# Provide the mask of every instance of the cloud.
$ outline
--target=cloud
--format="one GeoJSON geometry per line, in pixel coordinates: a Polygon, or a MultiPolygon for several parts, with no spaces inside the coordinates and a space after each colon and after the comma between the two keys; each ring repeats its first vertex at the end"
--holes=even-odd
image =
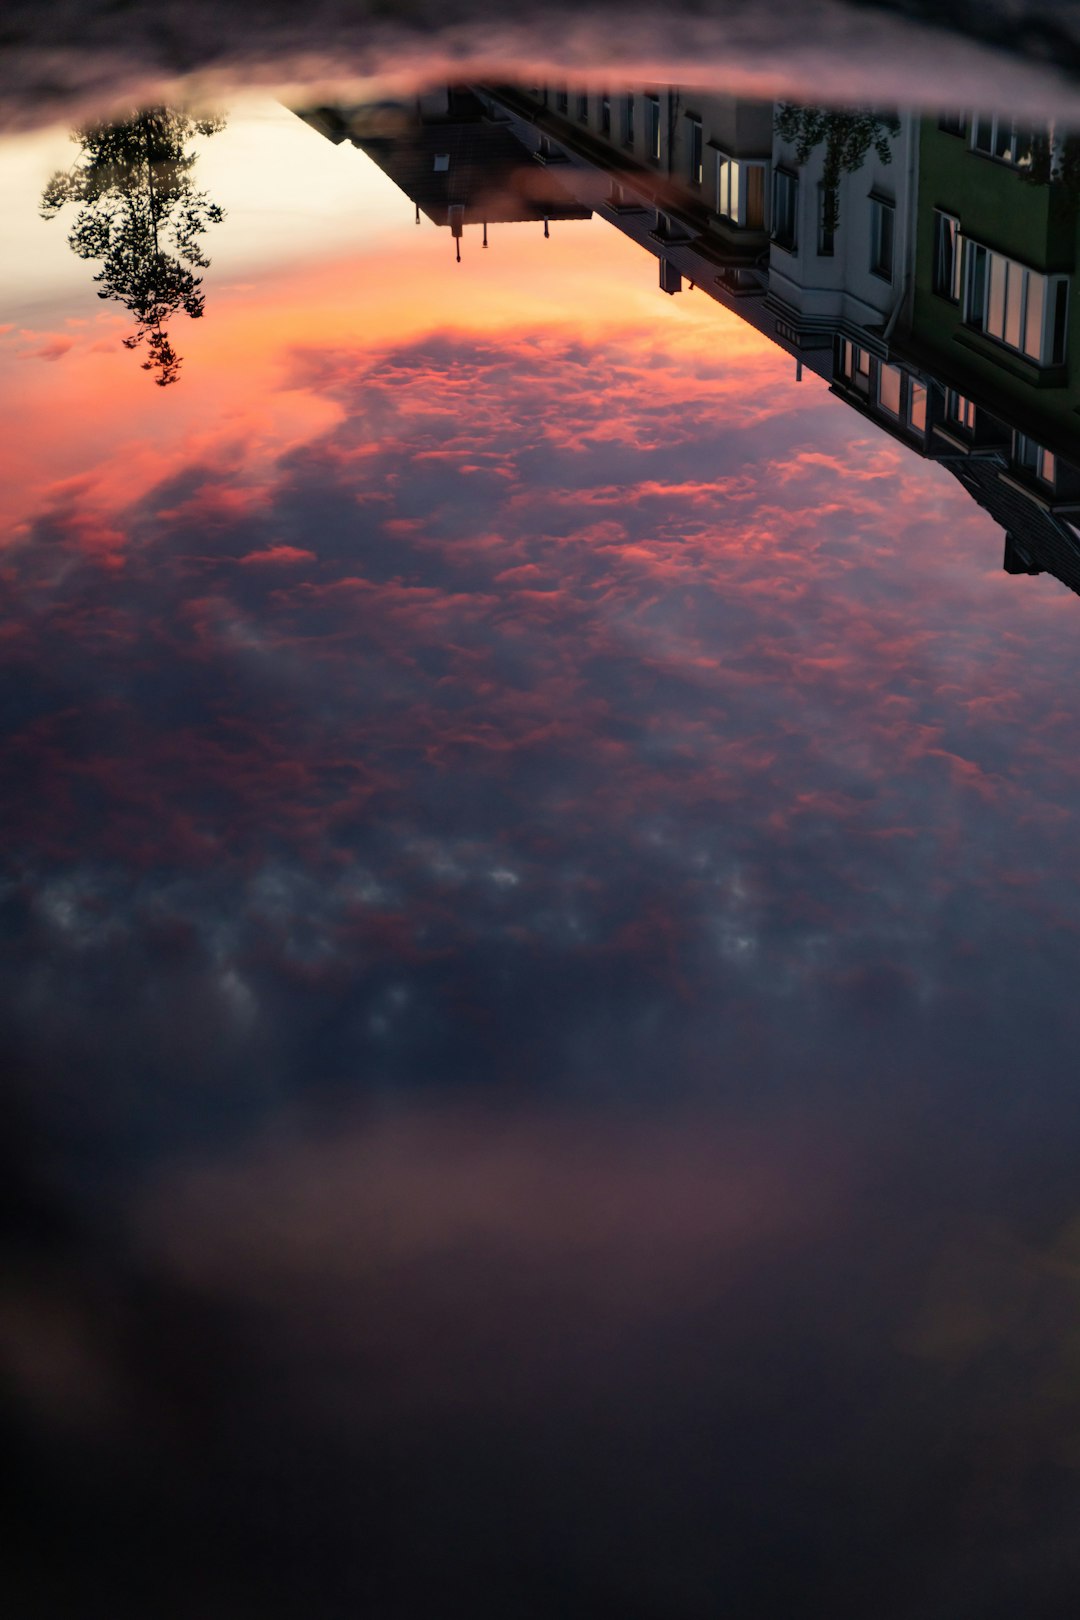
{"type": "Polygon", "coordinates": [[[238,559],[242,565],[266,565],[277,566],[294,564],[315,560],[315,553],[300,547],[285,545],[274,545],[259,551],[250,552],[238,559]]]}
{"type": "Polygon", "coordinates": [[[64,357],[75,347],[75,338],[65,334],[57,334],[50,337],[37,348],[20,351],[19,357],[23,359],[38,359],[54,361],[64,357]]]}

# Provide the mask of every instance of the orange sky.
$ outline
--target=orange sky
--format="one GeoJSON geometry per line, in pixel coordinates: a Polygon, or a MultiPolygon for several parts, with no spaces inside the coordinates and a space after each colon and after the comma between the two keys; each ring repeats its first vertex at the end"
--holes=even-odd
{"type": "MultiPolygon", "coordinates": [[[[654,262],[601,221],[556,224],[548,241],[539,225],[499,226],[484,253],[477,232],[466,232],[463,263],[455,265],[451,234],[426,224],[417,230],[403,197],[402,221],[375,250],[271,267],[241,276],[205,272],[206,316],[199,322],[178,318],[171,333],[184,362],[181,382],[167,390],[158,390],[119,340],[128,329],[122,309],[95,301],[39,327],[12,324],[0,337],[1,516],[12,525],[57,481],[86,477],[118,501],[133,499],[179,458],[230,456],[241,439],[249,455],[274,454],[328,426],[335,409],[313,395],[283,386],[291,350],[393,346],[438,331],[515,334],[550,332],[591,341],[616,332],[671,358],[718,350],[771,374],[786,374],[788,364],[773,346],[699,292],[668,300],[656,288],[654,262]]],[[[92,265],[77,265],[92,292],[92,265]]],[[[58,233],[57,251],[69,252],[58,233]]]]}

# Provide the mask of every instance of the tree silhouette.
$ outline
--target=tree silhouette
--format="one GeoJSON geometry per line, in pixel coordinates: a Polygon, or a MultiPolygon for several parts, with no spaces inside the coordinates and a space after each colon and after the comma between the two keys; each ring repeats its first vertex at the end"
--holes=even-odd
{"type": "Polygon", "coordinates": [[[823,225],[828,230],[835,230],[839,223],[839,182],[842,175],[860,169],[872,146],[883,165],[892,161],[890,142],[900,131],[900,121],[896,116],[863,109],[832,111],[816,107],[784,103],[778,108],[774,121],[777,134],[785,141],[795,146],[795,162],[801,167],[820,143],[825,142],[823,225]]]}
{"type": "Polygon", "coordinates": [[[1030,132],[1029,146],[1022,152],[1016,170],[1026,183],[1036,186],[1054,186],[1073,207],[1080,201],[1080,135],[1070,131],[1040,129],[1030,132]]]}
{"type": "Polygon", "coordinates": [[[181,363],[164,324],[180,311],[195,319],[205,310],[200,278],[192,272],[210,265],[198,242],[209,225],[222,221],[225,212],[194,187],[191,177],[196,155],[185,151],[185,143],[193,134],[210,135],[223,128],[223,119],[195,119],[173,108],[151,108],[122,121],[89,126],[74,133],[84,155],[70,170],[57,172],[46,185],[41,204],[42,218],[53,219],[68,202],[80,205],[68,243],[80,258],[102,262],[96,277],[100,298],[120,300],[134,315],[135,331],[121,341],[131,350],[146,342],[143,370],[156,372],[155,381],[162,388],[178,380],[181,363]]]}

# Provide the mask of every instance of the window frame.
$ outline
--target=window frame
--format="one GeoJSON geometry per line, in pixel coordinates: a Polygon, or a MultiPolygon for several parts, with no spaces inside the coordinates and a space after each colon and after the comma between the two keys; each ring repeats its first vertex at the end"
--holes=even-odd
{"type": "Polygon", "coordinates": [[[1068,337],[1068,277],[1041,272],[967,237],[963,241],[963,285],[962,316],[965,326],[1042,369],[1064,364],[1068,337]]]}
{"type": "Polygon", "coordinates": [[[1053,453],[1035,440],[1017,430],[1013,436],[1012,458],[1015,466],[1028,473],[1035,479],[1051,490],[1055,488],[1056,474],[1056,459],[1053,453]]]}
{"type": "Polygon", "coordinates": [[[662,152],[662,132],[661,99],[658,94],[650,93],[646,95],[647,113],[647,147],[649,160],[656,164],[660,164],[662,152]]]}
{"type": "Polygon", "coordinates": [[[961,304],[964,289],[963,270],[963,253],[964,241],[959,218],[942,210],[934,209],[933,273],[932,286],[936,295],[955,305],[961,304]]]}
{"type": "Polygon", "coordinates": [[[695,115],[687,115],[688,131],[688,170],[689,184],[696,189],[702,189],[704,181],[704,139],[702,119],[695,115]]]}
{"type": "Polygon", "coordinates": [[[773,169],[771,221],[771,240],[780,250],[795,254],[798,250],[799,224],[799,175],[781,164],[773,169]],[[786,199],[785,210],[785,223],[790,223],[790,230],[781,231],[779,217],[782,199],[786,199]]]}
{"type": "Polygon", "coordinates": [[[955,389],[949,388],[946,393],[945,417],[949,425],[959,429],[968,434],[974,434],[976,425],[976,406],[972,400],[955,389]]]}
{"type": "Polygon", "coordinates": [[[870,273],[879,279],[891,284],[894,279],[896,251],[896,212],[895,201],[874,191],[868,195],[871,206],[871,240],[870,273]]]}
{"type": "Polygon", "coordinates": [[[977,113],[972,116],[969,126],[969,149],[977,155],[1013,168],[1029,166],[1034,132],[1031,127],[1020,124],[1013,118],[995,114],[977,113]],[[988,131],[989,145],[980,144],[984,130],[988,131]]]}

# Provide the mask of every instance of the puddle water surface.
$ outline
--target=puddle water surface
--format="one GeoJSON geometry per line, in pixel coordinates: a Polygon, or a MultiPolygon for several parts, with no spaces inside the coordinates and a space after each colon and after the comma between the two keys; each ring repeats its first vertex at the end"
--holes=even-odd
{"type": "Polygon", "coordinates": [[[5,1230],[5,1429],[22,1476],[10,1570],[19,1616],[554,1616],[1046,1620],[1070,1613],[1080,1575],[1080,1113],[1077,1108],[1080,753],[1080,137],[1032,111],[834,108],[600,73],[566,82],[476,80],[356,96],[243,91],[210,113],[156,105],[0,144],[0,519],[3,525],[5,1230]]]}

